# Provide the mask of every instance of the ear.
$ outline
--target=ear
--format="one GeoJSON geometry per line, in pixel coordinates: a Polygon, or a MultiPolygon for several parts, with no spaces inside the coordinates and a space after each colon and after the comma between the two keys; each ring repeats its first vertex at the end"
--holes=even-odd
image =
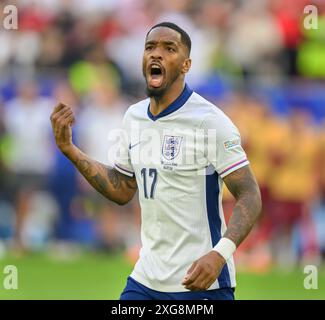
{"type": "Polygon", "coordinates": [[[190,58],[186,58],[184,61],[182,71],[184,72],[182,73],[187,73],[190,69],[191,68],[191,64],[192,60],[190,58]]]}

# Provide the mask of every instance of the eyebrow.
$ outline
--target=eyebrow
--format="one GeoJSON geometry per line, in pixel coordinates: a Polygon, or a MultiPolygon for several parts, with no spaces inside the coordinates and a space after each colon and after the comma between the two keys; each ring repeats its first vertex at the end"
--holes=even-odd
{"type": "MultiPolygon", "coordinates": [[[[179,44],[175,41],[167,40],[163,41],[160,41],[161,42],[165,45],[172,45],[176,46],[179,44]]],[[[151,44],[157,44],[159,41],[154,40],[150,40],[145,43],[146,45],[151,44]]]]}

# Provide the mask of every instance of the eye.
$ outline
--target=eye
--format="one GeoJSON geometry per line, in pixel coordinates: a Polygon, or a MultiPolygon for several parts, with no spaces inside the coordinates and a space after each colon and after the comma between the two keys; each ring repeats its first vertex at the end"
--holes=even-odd
{"type": "Polygon", "coordinates": [[[153,46],[151,45],[147,45],[145,48],[146,51],[148,51],[152,50],[153,46]]]}
{"type": "Polygon", "coordinates": [[[167,50],[172,53],[176,52],[175,48],[171,47],[167,47],[167,50]]]}

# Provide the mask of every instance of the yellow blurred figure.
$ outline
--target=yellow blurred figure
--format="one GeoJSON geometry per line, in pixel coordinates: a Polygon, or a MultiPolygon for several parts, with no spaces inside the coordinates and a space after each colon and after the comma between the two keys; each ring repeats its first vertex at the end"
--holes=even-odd
{"type": "MultiPolygon", "coordinates": [[[[287,126],[282,127],[281,131],[276,134],[270,149],[270,158],[272,165],[272,170],[269,171],[268,178],[271,197],[274,203],[271,214],[274,224],[290,228],[307,210],[307,206],[316,193],[315,166],[317,147],[317,137],[315,133],[309,125],[309,115],[301,111],[295,111],[292,115],[287,126]]],[[[280,128],[274,128],[276,131],[280,128]]]]}

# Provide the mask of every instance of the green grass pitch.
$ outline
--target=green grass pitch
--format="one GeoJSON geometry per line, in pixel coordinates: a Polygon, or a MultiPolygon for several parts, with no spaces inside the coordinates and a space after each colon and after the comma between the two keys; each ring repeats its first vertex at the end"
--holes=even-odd
{"type": "MultiPolygon", "coordinates": [[[[44,254],[34,254],[21,258],[8,257],[0,259],[0,299],[118,299],[120,293],[124,287],[127,277],[132,269],[131,264],[120,254],[111,255],[94,253],[84,253],[79,256],[68,261],[61,261],[44,254]],[[5,265],[15,265],[18,270],[18,290],[4,290],[3,283],[6,276],[3,272],[5,265]]],[[[258,274],[238,272],[237,279],[236,299],[325,299],[325,268],[319,268],[318,277],[318,289],[306,290],[303,285],[305,275],[302,267],[287,272],[275,269],[263,274],[258,274]]]]}

